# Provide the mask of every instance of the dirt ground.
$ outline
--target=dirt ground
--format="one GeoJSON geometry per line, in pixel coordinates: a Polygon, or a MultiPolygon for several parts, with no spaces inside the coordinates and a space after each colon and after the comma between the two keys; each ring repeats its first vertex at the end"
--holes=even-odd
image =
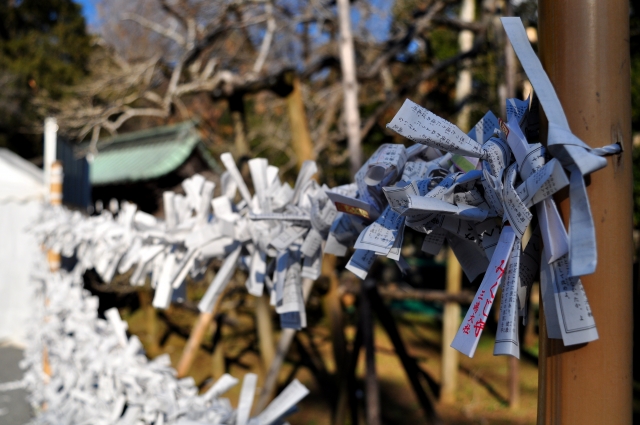
{"type": "MultiPolygon", "coordinates": [[[[507,357],[493,357],[493,335],[484,334],[473,360],[460,355],[460,371],[458,377],[458,388],[454,403],[448,404],[437,403],[436,408],[444,424],[534,424],[536,419],[537,369],[536,364],[525,360],[519,362],[521,399],[519,409],[510,409],[508,401],[507,372],[507,357]]],[[[381,395],[381,412],[384,424],[427,424],[424,414],[412,389],[399,359],[395,354],[391,342],[380,326],[376,326],[376,363],[381,395]]],[[[410,354],[417,359],[421,368],[425,371],[439,384],[441,377],[441,336],[435,324],[410,318],[400,318],[399,323],[402,336],[410,354]]],[[[322,402],[322,395],[309,377],[302,374],[300,380],[311,388],[313,393],[300,403],[301,412],[290,418],[291,424],[330,424],[329,406],[322,402]]],[[[360,357],[357,373],[361,380],[364,375],[364,352],[360,357]]],[[[360,423],[364,424],[364,412],[361,404],[360,423]]]]}
{"type": "MultiPolygon", "coordinates": [[[[508,357],[493,357],[493,335],[485,330],[473,360],[461,355],[457,390],[454,403],[448,404],[436,403],[436,409],[444,424],[534,424],[536,417],[537,378],[536,357],[530,354],[523,356],[519,363],[520,385],[520,406],[516,409],[509,408],[507,383],[508,357]]],[[[204,391],[225,370],[240,379],[247,371],[259,374],[258,388],[264,380],[265,366],[261,364],[253,325],[252,304],[236,309],[238,313],[226,318],[219,345],[214,355],[211,351],[212,327],[203,344],[209,351],[201,348],[190,374],[204,391]]],[[[299,334],[300,345],[316,351],[324,364],[308,367],[303,365],[299,350],[294,346],[281,372],[279,381],[282,386],[294,376],[312,391],[299,405],[300,411],[287,418],[291,425],[313,425],[330,424],[331,406],[326,391],[322,391],[317,369],[333,376],[335,368],[332,362],[332,348],[328,327],[323,318],[299,334]]],[[[376,367],[380,389],[381,414],[384,424],[424,424],[428,423],[388,337],[380,325],[375,325],[376,367]]],[[[185,338],[195,318],[195,313],[172,308],[163,320],[151,321],[142,308],[131,313],[123,312],[130,325],[130,332],[139,336],[151,358],[164,352],[169,354],[175,367],[185,344],[185,338]]],[[[395,314],[400,332],[410,355],[417,359],[420,367],[439,385],[441,377],[441,344],[440,325],[436,318],[413,313],[395,314]]],[[[365,424],[362,393],[365,362],[363,349],[357,366],[358,389],[355,394],[360,397],[359,424],[365,424]]],[[[236,405],[240,389],[239,385],[225,395],[236,405]]],[[[355,326],[345,328],[348,344],[354,339],[355,326]]],[[[348,418],[347,424],[353,425],[348,418]]]]}

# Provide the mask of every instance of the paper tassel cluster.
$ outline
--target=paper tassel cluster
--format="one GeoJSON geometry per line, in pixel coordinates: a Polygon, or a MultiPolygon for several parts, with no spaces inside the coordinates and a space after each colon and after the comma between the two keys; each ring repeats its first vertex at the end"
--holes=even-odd
{"type": "Polygon", "coordinates": [[[149,424],[202,425],[228,424],[243,425],[282,424],[282,420],[309,391],[295,379],[259,416],[249,419],[258,375],[248,373],[244,377],[238,409],[234,409],[223,394],[239,382],[227,373],[220,378],[204,393],[198,396],[198,388],[192,378],[177,379],[167,354],[148,361],[137,336],[126,337],[127,324],[123,322],[116,308],[105,311],[106,320],[98,318],[98,299],[83,289],[80,268],[72,272],[49,273],[42,268],[33,274],[38,296],[37,302],[42,303],[43,307],[32,321],[28,344],[21,366],[26,371],[20,386],[25,386],[30,393],[29,400],[37,414],[32,423],[49,425],[74,424],[110,425],[114,424],[131,425],[149,424]]]}

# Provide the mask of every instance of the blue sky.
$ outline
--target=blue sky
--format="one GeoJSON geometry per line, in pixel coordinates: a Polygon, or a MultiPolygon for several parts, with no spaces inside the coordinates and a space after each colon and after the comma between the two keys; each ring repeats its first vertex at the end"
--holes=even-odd
{"type": "MultiPolygon", "coordinates": [[[[97,0],[73,0],[82,6],[82,12],[86,20],[90,30],[96,27],[99,22],[99,15],[96,6],[97,0]]],[[[376,38],[381,39],[385,38],[389,29],[389,22],[384,22],[382,23],[374,18],[368,25],[376,38]]],[[[376,7],[387,12],[388,12],[393,2],[388,0],[372,0],[372,4],[376,7]]],[[[352,13],[352,21],[356,24],[359,18],[358,13],[352,13]]]]}
{"type": "Polygon", "coordinates": [[[95,3],[95,0],[76,0],[74,1],[82,6],[82,12],[89,26],[92,27],[96,25],[99,19],[98,14],[95,3]]]}

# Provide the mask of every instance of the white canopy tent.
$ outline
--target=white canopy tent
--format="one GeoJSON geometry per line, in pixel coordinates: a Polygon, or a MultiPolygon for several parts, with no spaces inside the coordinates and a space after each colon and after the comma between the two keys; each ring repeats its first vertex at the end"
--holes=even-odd
{"type": "Polygon", "coordinates": [[[24,340],[26,321],[33,311],[32,292],[29,275],[37,255],[41,254],[34,238],[24,230],[37,219],[46,194],[42,170],[7,149],[0,148],[0,342],[9,342],[21,346],[24,340]]]}

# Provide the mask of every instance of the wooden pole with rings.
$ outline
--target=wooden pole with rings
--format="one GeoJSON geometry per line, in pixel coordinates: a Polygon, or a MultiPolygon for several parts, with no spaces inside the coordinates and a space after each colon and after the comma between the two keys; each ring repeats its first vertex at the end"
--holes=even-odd
{"type": "MultiPolygon", "coordinates": [[[[586,178],[587,191],[592,211],[597,243],[598,263],[595,273],[581,278],[598,328],[599,339],[584,345],[565,347],[561,340],[548,339],[542,319],[540,326],[538,424],[591,424],[624,425],[632,423],[632,258],[633,252],[632,229],[632,160],[629,25],[629,1],[621,0],[583,2],[576,0],[553,1],[541,0],[539,4],[539,56],[562,104],[572,132],[592,148],[620,142],[623,153],[607,157],[607,167],[586,178]]],[[[556,198],[565,224],[569,218],[569,201],[565,194],[556,198]]],[[[543,126],[541,135],[547,134],[543,126]]]]}

